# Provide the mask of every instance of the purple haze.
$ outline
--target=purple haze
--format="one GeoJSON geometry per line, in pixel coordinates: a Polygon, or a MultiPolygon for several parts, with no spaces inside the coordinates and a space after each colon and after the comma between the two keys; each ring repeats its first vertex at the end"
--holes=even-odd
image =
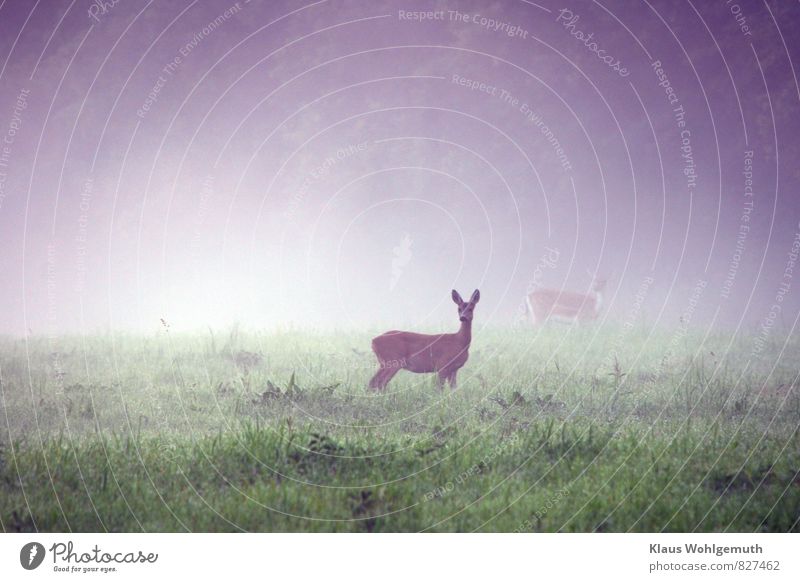
{"type": "Polygon", "coordinates": [[[463,2],[147,2],[143,0],[0,2],[0,300],[0,333],[20,334],[157,328],[162,317],[178,329],[242,322],[267,329],[282,325],[350,327],[388,322],[425,328],[454,320],[449,289],[482,290],[480,323],[511,322],[527,289],[539,286],[587,291],[594,271],[609,280],[604,318],[613,321],[633,315],[652,324],[674,325],[680,318],[754,330],[769,320],[792,331],[800,312],[800,270],[791,262],[800,244],[798,38],[798,2],[463,2]]]}

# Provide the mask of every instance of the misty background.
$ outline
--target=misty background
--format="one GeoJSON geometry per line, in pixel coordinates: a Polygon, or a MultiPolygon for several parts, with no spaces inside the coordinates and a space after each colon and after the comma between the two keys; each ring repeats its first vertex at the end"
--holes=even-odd
{"type": "Polygon", "coordinates": [[[47,334],[126,330],[187,329],[228,326],[235,320],[256,328],[399,326],[449,329],[458,326],[449,290],[482,290],[475,325],[514,323],[526,292],[538,286],[587,292],[594,274],[608,279],[603,321],[634,319],[648,325],[695,324],[755,331],[767,322],[790,333],[800,313],[793,261],[800,244],[798,36],[800,5],[786,2],[536,2],[196,1],[30,2],[7,0],[0,6],[0,334],[47,334]],[[421,21],[415,11],[438,11],[421,21]]]}

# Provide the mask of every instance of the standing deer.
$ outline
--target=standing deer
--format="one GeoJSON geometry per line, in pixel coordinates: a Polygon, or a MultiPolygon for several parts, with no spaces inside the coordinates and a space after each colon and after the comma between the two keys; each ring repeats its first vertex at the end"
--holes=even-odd
{"type": "Polygon", "coordinates": [[[606,282],[602,279],[594,278],[589,294],[584,294],[568,291],[549,289],[538,289],[527,295],[526,300],[528,311],[533,325],[542,325],[546,320],[573,323],[583,323],[597,319],[601,307],[606,282]]]}
{"type": "Polygon", "coordinates": [[[458,313],[461,324],[458,332],[447,334],[424,334],[392,330],[376,337],[372,341],[372,348],[379,362],[379,369],[370,381],[369,387],[378,390],[383,389],[401,368],[416,373],[438,373],[438,385],[440,389],[447,380],[454,390],[457,386],[456,376],[459,369],[466,363],[471,339],[471,331],[474,309],[480,298],[480,292],[476,289],[468,302],[465,302],[456,290],[452,290],[452,298],[458,307],[458,313]]]}

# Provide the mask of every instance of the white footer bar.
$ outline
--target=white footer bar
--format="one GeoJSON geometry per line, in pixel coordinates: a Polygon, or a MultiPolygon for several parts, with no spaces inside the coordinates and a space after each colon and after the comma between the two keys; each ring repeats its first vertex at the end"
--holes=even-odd
{"type": "Polygon", "coordinates": [[[561,580],[609,578],[615,580],[799,580],[800,536],[789,534],[353,534],[8,534],[0,536],[0,577],[4,580],[92,579],[115,580],[174,580],[192,576],[240,581],[252,576],[272,580],[378,581],[400,579],[442,580],[479,579],[561,580]]]}

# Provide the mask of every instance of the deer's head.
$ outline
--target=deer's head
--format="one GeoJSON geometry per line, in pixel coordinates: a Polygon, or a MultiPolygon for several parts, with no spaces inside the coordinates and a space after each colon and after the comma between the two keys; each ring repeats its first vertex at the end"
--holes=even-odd
{"type": "Polygon", "coordinates": [[[465,302],[456,290],[452,290],[452,298],[458,307],[458,313],[460,321],[465,322],[472,322],[474,309],[480,298],[480,292],[476,289],[473,293],[469,301],[465,302]]]}

